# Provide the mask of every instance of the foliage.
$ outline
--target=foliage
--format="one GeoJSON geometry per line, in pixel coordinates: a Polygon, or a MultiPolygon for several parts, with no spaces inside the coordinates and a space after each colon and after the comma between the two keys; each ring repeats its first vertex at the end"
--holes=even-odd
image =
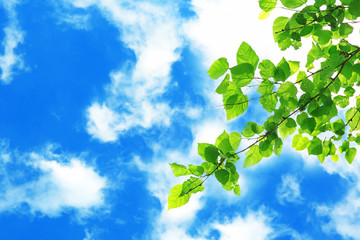
{"type": "MultiPolygon", "coordinates": [[[[347,161],[351,164],[357,153],[355,145],[360,145],[360,96],[355,96],[355,88],[360,85],[360,48],[346,40],[353,31],[353,26],[360,15],[360,0],[341,0],[341,4],[337,5],[335,0],[316,0],[313,5],[305,5],[308,0],[280,0],[283,8],[291,9],[294,13],[291,18],[277,17],[273,24],[273,36],[281,51],[292,47],[297,50],[301,47],[303,38],[312,38],[312,47],[308,53],[304,71],[300,69],[300,62],[283,59],[277,64],[265,59],[260,62],[259,57],[249,44],[242,42],[236,55],[237,65],[230,67],[226,58],[221,58],[215,61],[208,71],[210,78],[217,79],[225,75],[216,92],[221,95],[228,120],[238,117],[246,111],[250,102],[257,100],[270,115],[264,123],[248,122],[240,133],[236,132],[229,134],[225,131],[217,138],[215,144],[198,143],[198,152],[205,162],[198,166],[191,165],[187,167],[175,163],[171,164],[175,176],[191,175],[189,179],[171,189],[168,201],[169,209],[182,206],[188,202],[191,195],[204,190],[204,182],[213,174],[225,189],[239,195],[240,189],[238,182],[239,176],[235,165],[240,159],[238,155],[245,151],[244,168],[258,164],[264,158],[270,157],[273,153],[280,155],[286,137],[292,136],[292,147],[298,151],[307,150],[309,155],[316,155],[322,163],[328,157],[336,162],[340,154],[344,154],[347,161]],[[260,97],[250,99],[244,92],[244,88],[256,86],[260,97]],[[251,144],[238,150],[242,139],[254,139],[251,144]],[[256,80],[259,84],[251,86],[256,80]],[[315,65],[320,67],[316,70],[315,65]]],[[[260,0],[259,5],[263,11],[258,18],[263,19],[278,5],[277,0],[260,0]]]]}

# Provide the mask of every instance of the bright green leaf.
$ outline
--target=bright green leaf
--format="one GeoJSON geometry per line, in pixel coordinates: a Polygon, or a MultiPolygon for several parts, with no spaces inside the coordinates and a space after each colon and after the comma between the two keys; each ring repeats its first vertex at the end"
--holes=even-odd
{"type": "Polygon", "coordinates": [[[297,8],[301,6],[307,2],[307,0],[280,0],[283,5],[288,8],[292,9],[297,8]]]}
{"type": "Polygon", "coordinates": [[[310,142],[309,140],[305,135],[304,137],[300,134],[298,134],[294,136],[292,142],[292,147],[296,149],[298,151],[300,151],[305,149],[309,146],[310,142]]]}
{"type": "Polygon", "coordinates": [[[266,12],[269,12],[273,10],[276,6],[277,0],[259,0],[259,5],[262,10],[266,12]]]}
{"type": "Polygon", "coordinates": [[[202,175],[204,172],[204,168],[201,166],[195,166],[190,164],[189,166],[188,166],[191,173],[196,176],[202,176],[202,175]]]}
{"type": "Polygon", "coordinates": [[[275,70],[276,68],[274,64],[269,60],[263,60],[259,65],[260,73],[261,77],[265,79],[268,79],[274,76],[275,70]]]}
{"type": "Polygon", "coordinates": [[[279,131],[282,138],[284,139],[288,136],[295,132],[297,124],[296,123],[294,119],[290,118],[287,118],[279,127],[279,131]]]}
{"type": "Polygon", "coordinates": [[[216,91],[218,94],[222,94],[225,93],[229,85],[230,79],[230,75],[228,74],[227,73],[224,79],[221,83],[217,88],[216,91]]]}
{"type": "Polygon", "coordinates": [[[257,56],[255,52],[248,43],[244,42],[243,41],[239,48],[237,54],[237,62],[238,64],[247,63],[251,64],[253,67],[255,70],[259,61],[259,57],[257,56]]]}
{"type": "Polygon", "coordinates": [[[286,100],[287,100],[291,97],[296,96],[297,92],[297,88],[295,86],[292,82],[286,82],[282,84],[281,85],[277,91],[277,95],[280,97],[282,97],[286,100]]]}
{"type": "Polygon", "coordinates": [[[215,146],[219,149],[225,154],[233,152],[234,150],[230,142],[229,136],[227,132],[226,131],[222,131],[224,132],[216,139],[215,146]]]}
{"type": "Polygon", "coordinates": [[[241,193],[241,191],[239,185],[235,185],[234,190],[233,190],[236,195],[240,195],[241,193]]]}
{"type": "Polygon", "coordinates": [[[209,70],[208,69],[209,77],[212,79],[217,79],[222,76],[222,75],[226,73],[226,72],[229,68],[229,66],[228,62],[226,58],[220,58],[214,62],[211,66],[209,70]]]}
{"type": "Polygon", "coordinates": [[[233,149],[234,150],[238,149],[239,146],[242,138],[240,133],[236,132],[232,132],[229,136],[230,143],[233,149]]]}
{"type": "Polygon", "coordinates": [[[173,172],[176,177],[180,176],[189,175],[191,174],[190,170],[186,168],[186,166],[175,163],[174,163],[170,164],[170,165],[173,170],[173,172]]]}
{"type": "Polygon", "coordinates": [[[250,147],[250,149],[245,153],[246,157],[244,161],[243,167],[246,168],[254,165],[260,162],[263,157],[260,153],[258,145],[254,145],[250,147]]]}
{"type": "Polygon", "coordinates": [[[180,207],[184,205],[188,202],[190,198],[190,194],[186,194],[186,195],[180,197],[181,192],[182,194],[183,185],[181,184],[177,184],[179,185],[175,185],[170,191],[170,193],[168,197],[168,209],[170,209],[180,207]]]}

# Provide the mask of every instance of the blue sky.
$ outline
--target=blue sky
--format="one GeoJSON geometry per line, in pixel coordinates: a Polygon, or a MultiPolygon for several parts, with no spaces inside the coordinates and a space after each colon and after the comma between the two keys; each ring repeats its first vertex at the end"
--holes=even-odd
{"type": "MultiPolygon", "coordinates": [[[[55,0],[43,1],[21,0],[0,0],[0,113],[0,239],[79,239],[83,240],[110,239],[251,239],[360,239],[360,169],[358,159],[350,167],[342,158],[336,164],[328,160],[323,164],[303,152],[292,151],[290,142],[286,142],[281,156],[265,159],[255,167],[242,170],[239,165],[241,196],[227,193],[213,178],[206,183],[206,191],[196,196],[184,207],[167,211],[167,195],[171,187],[182,180],[173,176],[168,163],[176,162],[184,164],[201,162],[197,152],[197,142],[212,143],[223,130],[239,131],[250,118],[261,124],[267,115],[256,102],[252,105],[241,118],[227,122],[223,109],[209,107],[221,104],[221,99],[214,91],[218,83],[208,78],[206,72],[211,63],[219,57],[227,57],[234,66],[236,50],[242,41],[249,42],[261,59],[280,60],[283,55],[290,60],[302,60],[310,43],[304,44],[304,50],[281,52],[272,40],[271,25],[276,16],[289,13],[277,8],[266,21],[256,20],[260,11],[256,1],[234,0],[131,1],[125,0],[55,0]]],[[[249,89],[248,95],[256,94],[249,89]]]]}

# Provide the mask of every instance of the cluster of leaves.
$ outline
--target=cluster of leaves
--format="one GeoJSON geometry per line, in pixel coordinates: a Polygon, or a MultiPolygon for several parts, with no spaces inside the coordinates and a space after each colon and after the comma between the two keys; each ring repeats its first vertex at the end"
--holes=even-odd
{"type": "MultiPolygon", "coordinates": [[[[225,131],[217,138],[215,145],[204,143],[198,144],[198,152],[205,162],[198,166],[190,165],[186,166],[175,163],[171,164],[175,176],[191,175],[189,179],[171,189],[168,201],[169,209],[182,206],[188,202],[191,194],[204,190],[203,184],[213,174],[226,190],[233,190],[235,194],[240,195],[240,188],[238,184],[239,175],[235,165],[240,159],[238,155],[245,151],[244,168],[252,166],[273,154],[280,155],[284,140],[289,136],[295,134],[292,139],[292,147],[298,151],[307,150],[309,155],[316,155],[322,163],[328,155],[334,161],[338,160],[340,154],[344,153],[347,161],[351,164],[357,152],[354,144],[360,145],[360,107],[360,96],[355,95],[355,87],[360,85],[360,47],[349,43],[347,37],[354,31],[352,26],[360,15],[360,0],[341,0],[341,4],[337,5],[335,0],[316,0],[313,5],[307,5],[300,10],[296,10],[305,4],[308,0],[280,0],[284,8],[295,9],[291,18],[279,17],[274,21],[273,28],[274,39],[282,51],[290,47],[296,49],[301,48],[301,39],[311,37],[313,42],[312,47],[308,53],[304,71],[300,71],[300,62],[283,59],[276,64],[267,59],[261,61],[249,44],[242,42],[236,55],[237,65],[230,67],[226,58],[220,58],[213,63],[208,72],[211,79],[217,79],[226,75],[215,91],[221,95],[228,120],[238,117],[245,112],[251,101],[257,100],[270,115],[264,123],[248,122],[240,133],[236,132],[229,134],[225,131]],[[256,86],[259,97],[250,99],[242,89],[256,86]],[[253,143],[238,151],[241,139],[254,139],[253,143]],[[315,71],[314,63],[319,63],[320,68],[315,71]],[[249,85],[255,81],[260,84],[249,85]],[[258,71],[261,76],[255,76],[258,71]],[[345,117],[340,113],[345,111],[345,117]]],[[[260,0],[259,4],[263,12],[261,16],[267,15],[277,6],[277,0],[260,0]]]]}

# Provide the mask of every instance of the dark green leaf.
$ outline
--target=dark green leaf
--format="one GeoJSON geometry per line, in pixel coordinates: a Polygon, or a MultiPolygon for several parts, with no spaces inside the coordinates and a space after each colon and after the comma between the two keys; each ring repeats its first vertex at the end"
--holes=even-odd
{"type": "Polygon", "coordinates": [[[310,143],[308,147],[308,154],[311,155],[318,155],[322,154],[322,142],[319,138],[315,137],[313,137],[313,138],[310,142],[310,143]]]}
{"type": "Polygon", "coordinates": [[[199,143],[198,146],[198,152],[201,157],[206,161],[210,163],[217,164],[218,160],[217,162],[218,155],[219,157],[218,148],[215,146],[210,144],[204,143],[199,143]]]}
{"type": "Polygon", "coordinates": [[[215,175],[216,179],[223,185],[225,185],[229,180],[230,175],[228,171],[224,169],[221,169],[217,171],[216,170],[215,175]]]}
{"type": "Polygon", "coordinates": [[[349,7],[348,12],[349,10],[349,13],[357,17],[359,17],[360,15],[360,0],[354,0],[350,3],[349,7]]]}
{"type": "Polygon", "coordinates": [[[346,151],[345,155],[345,159],[349,162],[350,165],[352,163],[355,157],[357,152],[356,148],[350,148],[346,151]]]}
{"type": "Polygon", "coordinates": [[[274,153],[279,156],[280,156],[281,151],[283,146],[283,143],[281,139],[280,138],[276,138],[275,140],[274,153]]]}

